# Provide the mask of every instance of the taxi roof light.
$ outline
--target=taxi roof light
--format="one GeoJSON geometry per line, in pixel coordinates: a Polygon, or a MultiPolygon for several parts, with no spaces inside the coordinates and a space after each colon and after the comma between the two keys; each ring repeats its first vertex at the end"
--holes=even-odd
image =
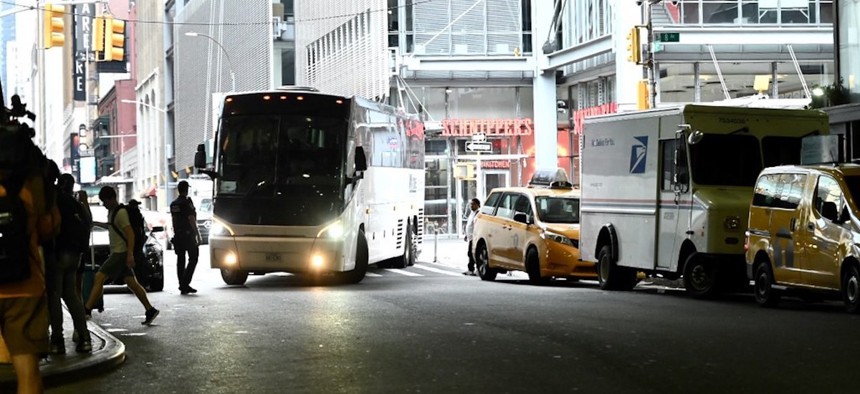
{"type": "Polygon", "coordinates": [[[563,168],[555,168],[553,169],[537,169],[533,175],[528,185],[529,188],[539,188],[562,189],[572,189],[573,185],[569,182],[569,178],[566,172],[563,168]]]}

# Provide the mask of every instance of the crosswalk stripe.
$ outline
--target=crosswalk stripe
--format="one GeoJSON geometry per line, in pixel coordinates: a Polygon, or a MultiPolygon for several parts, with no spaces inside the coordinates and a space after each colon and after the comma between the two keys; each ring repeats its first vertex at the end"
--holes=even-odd
{"type": "Polygon", "coordinates": [[[371,277],[382,277],[382,275],[374,273],[368,272],[367,271],[366,276],[371,277]]]}
{"type": "Polygon", "coordinates": [[[385,271],[391,272],[406,276],[423,276],[423,275],[401,269],[385,269],[385,271]]]}
{"type": "Polygon", "coordinates": [[[421,269],[437,273],[439,273],[452,276],[462,276],[462,274],[440,269],[427,266],[420,264],[415,264],[414,267],[415,268],[421,269]]]}

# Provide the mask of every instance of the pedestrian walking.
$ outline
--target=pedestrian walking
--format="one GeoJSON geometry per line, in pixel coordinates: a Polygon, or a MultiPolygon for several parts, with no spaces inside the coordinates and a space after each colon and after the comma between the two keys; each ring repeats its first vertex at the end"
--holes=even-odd
{"type": "Polygon", "coordinates": [[[468,260],[467,271],[463,272],[463,275],[471,276],[475,276],[475,265],[476,265],[473,253],[473,247],[472,243],[474,226],[477,214],[480,207],[480,200],[476,198],[473,198],[470,203],[470,213],[467,219],[464,231],[465,234],[464,241],[468,242],[468,248],[467,252],[468,260]]]}
{"type": "Polygon", "coordinates": [[[0,333],[10,355],[17,379],[18,393],[41,393],[43,389],[38,359],[49,352],[47,298],[45,292],[44,260],[41,256],[40,244],[54,238],[59,229],[60,219],[55,200],[52,196],[54,179],[50,177],[50,162],[32,142],[32,130],[21,124],[5,119],[6,109],[0,107],[0,124],[0,202],[0,263],[4,267],[0,274],[0,333]]]}
{"type": "Polygon", "coordinates": [[[51,330],[51,354],[65,354],[65,342],[63,334],[63,315],[61,300],[65,303],[72,319],[76,335],[76,352],[87,353],[92,351],[91,337],[87,325],[82,298],[78,295],[76,282],[77,272],[81,264],[82,253],[88,249],[92,220],[88,212],[73,195],[75,182],[74,177],[70,174],[61,174],[57,183],[57,204],[60,214],[61,222],[60,231],[54,242],[55,258],[51,265],[46,265],[48,300],[51,330]]]}
{"type": "Polygon", "coordinates": [[[118,204],[116,192],[111,186],[105,186],[100,189],[98,196],[103,205],[108,209],[108,223],[93,223],[108,229],[109,233],[110,254],[95,276],[92,290],[85,306],[86,315],[91,316],[92,308],[102,295],[105,281],[109,278],[123,278],[125,283],[145,308],[145,320],[140,324],[149,325],[161,312],[150,304],[146,292],[136,279],[133,270],[135,263],[134,252],[136,243],[145,241],[136,239],[129,217],[128,210],[118,204]]]}
{"type": "MultiPolygon", "coordinates": [[[[90,229],[87,237],[88,237],[87,247],[84,251],[84,253],[90,253],[90,261],[93,257],[92,249],[89,248],[92,235],[92,220],[93,216],[89,204],[89,198],[85,190],[81,189],[76,193],[76,197],[80,204],[84,207],[86,214],[90,219],[90,229]]],[[[83,301],[83,297],[82,293],[84,272],[85,270],[84,264],[80,264],[76,272],[75,289],[77,297],[83,301]]],[[[75,338],[76,342],[77,338],[75,338]]]]}
{"type": "Polygon", "coordinates": [[[188,196],[189,186],[188,181],[180,181],[177,186],[178,196],[170,205],[171,218],[174,231],[173,244],[177,259],[177,274],[180,293],[184,295],[198,292],[190,284],[198,261],[199,253],[198,245],[202,242],[197,226],[196,210],[192,201],[188,196]],[[188,256],[188,264],[186,268],[186,252],[188,256]]]}

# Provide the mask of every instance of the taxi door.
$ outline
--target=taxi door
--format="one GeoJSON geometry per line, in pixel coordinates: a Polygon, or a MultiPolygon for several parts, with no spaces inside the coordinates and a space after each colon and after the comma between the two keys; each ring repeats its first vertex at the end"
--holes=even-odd
{"type": "Polygon", "coordinates": [[[773,272],[776,282],[782,284],[795,284],[802,283],[802,269],[801,262],[805,243],[805,232],[801,227],[807,212],[805,205],[800,203],[806,187],[806,174],[785,174],[769,175],[776,178],[776,187],[775,198],[769,209],[770,213],[769,233],[771,237],[771,244],[773,251],[773,272]]]}
{"type": "Polygon", "coordinates": [[[507,267],[511,265],[512,245],[512,230],[514,222],[513,218],[515,211],[515,205],[520,195],[517,193],[505,192],[499,203],[491,232],[492,241],[489,252],[491,260],[496,264],[507,267]]]}
{"type": "MultiPolygon", "coordinates": [[[[512,220],[511,223],[510,246],[510,263],[518,269],[525,270],[525,248],[529,238],[528,229],[529,225],[512,220]]],[[[515,203],[515,213],[524,213],[529,217],[533,216],[532,206],[529,195],[520,194],[515,203]]]]}
{"type": "Polygon", "coordinates": [[[844,239],[851,240],[850,235],[843,225],[837,222],[839,211],[846,204],[841,187],[835,179],[827,175],[820,175],[815,190],[812,207],[802,230],[806,234],[805,238],[809,244],[804,248],[806,252],[802,260],[803,272],[803,282],[808,285],[833,289],[838,289],[840,285],[840,271],[839,252],[840,240],[844,239]]]}

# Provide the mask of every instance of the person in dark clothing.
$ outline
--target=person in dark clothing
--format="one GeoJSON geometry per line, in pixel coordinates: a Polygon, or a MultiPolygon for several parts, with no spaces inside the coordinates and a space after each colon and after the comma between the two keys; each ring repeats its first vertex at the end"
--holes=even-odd
{"type": "Polygon", "coordinates": [[[57,183],[57,204],[60,214],[61,222],[60,231],[54,242],[54,261],[47,268],[48,303],[51,327],[51,352],[55,354],[65,354],[65,346],[63,332],[63,313],[61,307],[61,299],[65,302],[73,321],[77,338],[76,352],[85,353],[92,351],[91,337],[87,325],[82,299],[76,291],[76,273],[81,263],[82,253],[87,249],[92,220],[87,211],[73,195],[75,180],[71,174],[61,174],[57,183]]]}
{"type": "Polygon", "coordinates": [[[198,292],[190,285],[198,260],[199,254],[198,245],[202,242],[197,227],[196,210],[192,201],[188,196],[189,186],[188,181],[180,181],[177,186],[178,196],[170,205],[170,209],[174,233],[173,243],[177,258],[177,273],[179,284],[179,289],[182,295],[198,292]],[[186,251],[188,255],[188,264],[186,268],[186,251]]]}

